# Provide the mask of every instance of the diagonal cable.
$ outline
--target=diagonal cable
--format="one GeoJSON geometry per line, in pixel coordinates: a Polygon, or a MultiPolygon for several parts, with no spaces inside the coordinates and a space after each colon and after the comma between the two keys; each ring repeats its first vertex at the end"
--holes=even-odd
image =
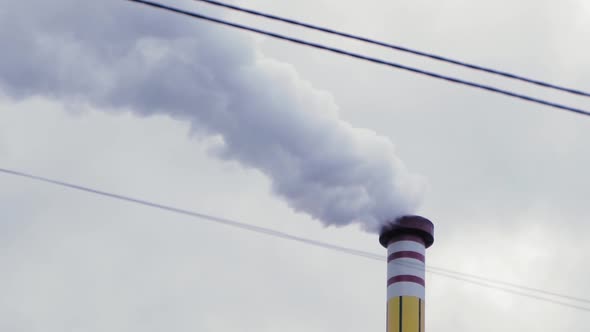
{"type": "MultiPolygon", "coordinates": [[[[369,252],[331,244],[321,241],[314,240],[266,228],[228,219],[152,202],[145,200],[108,192],[44,177],[4,168],[0,168],[0,173],[16,176],[42,182],[106,197],[128,202],[200,219],[205,220],[248,231],[318,247],[350,255],[386,263],[386,258],[381,255],[369,252]]],[[[590,300],[508,283],[464,273],[426,265],[426,271],[433,274],[487,288],[494,289],[538,300],[585,311],[590,311],[590,307],[586,307],[529,293],[533,291],[556,297],[581,302],[590,303],[590,300]]],[[[393,264],[400,264],[411,268],[422,269],[422,265],[405,262],[397,262],[393,264]]]]}
{"type": "Polygon", "coordinates": [[[590,111],[585,110],[549,101],[533,97],[494,87],[460,79],[396,63],[355,53],[340,49],[287,36],[231,22],[176,8],[154,2],[142,0],[126,0],[128,1],[143,4],[148,6],[175,13],[239,29],[307,46],[370,62],[387,66],[446,81],[479,89],[523,100],[530,102],[587,116],[590,116],[590,111]]]}
{"type": "Polygon", "coordinates": [[[228,9],[252,15],[286,23],[293,25],[342,37],[407,53],[440,61],[499,76],[524,82],[581,96],[590,97],[590,93],[576,89],[569,88],[507,72],[469,63],[443,56],[421,51],[398,45],[392,44],[369,38],[328,28],[288,18],[266,13],[214,0],[193,0],[228,9]]]}

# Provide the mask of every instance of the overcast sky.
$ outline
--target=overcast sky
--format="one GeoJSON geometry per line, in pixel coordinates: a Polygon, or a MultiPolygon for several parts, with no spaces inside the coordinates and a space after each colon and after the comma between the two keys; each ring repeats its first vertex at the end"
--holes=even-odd
{"type": "MultiPolygon", "coordinates": [[[[273,96],[285,97],[285,108],[325,111],[356,128],[366,128],[394,143],[396,155],[412,174],[422,175],[428,185],[419,213],[435,221],[437,238],[426,259],[430,265],[590,299],[588,224],[590,189],[590,119],[579,116],[302,47],[194,21],[123,1],[81,2],[72,0],[15,2],[0,0],[0,166],[250,223],[383,255],[375,234],[364,232],[360,226],[326,227],[306,213],[294,211],[268,175],[268,169],[242,153],[264,154],[265,135],[253,149],[219,150],[219,109],[224,99],[216,94],[236,82],[233,68],[261,62],[270,67],[254,68],[269,74],[252,96],[266,96],[264,87],[272,87],[273,96]]],[[[383,331],[385,327],[385,263],[345,255],[143,207],[0,174],[0,331],[29,331],[383,331]]],[[[383,1],[256,1],[233,1],[238,4],[590,91],[590,7],[585,0],[551,1],[383,1]]],[[[590,320],[588,312],[434,275],[427,274],[427,327],[429,331],[586,331],[590,320]]],[[[220,11],[186,0],[169,3],[325,43],[590,109],[590,101],[491,77],[376,48],[220,11]]],[[[244,107],[266,105],[257,97],[235,94],[244,107]]]]}

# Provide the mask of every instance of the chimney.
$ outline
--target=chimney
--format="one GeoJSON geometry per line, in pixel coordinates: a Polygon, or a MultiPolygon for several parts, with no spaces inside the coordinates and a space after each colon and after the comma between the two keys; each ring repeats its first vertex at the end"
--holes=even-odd
{"type": "Polygon", "coordinates": [[[429,220],[419,216],[403,216],[390,223],[382,229],[379,239],[380,243],[388,250],[387,289],[387,332],[425,332],[425,327],[425,249],[431,246],[434,241],[434,224],[429,220]]]}

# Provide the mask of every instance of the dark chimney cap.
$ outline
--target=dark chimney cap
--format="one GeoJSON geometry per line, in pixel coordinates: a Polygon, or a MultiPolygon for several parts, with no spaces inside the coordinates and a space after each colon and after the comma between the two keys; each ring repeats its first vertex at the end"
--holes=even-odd
{"type": "Polygon", "coordinates": [[[415,235],[421,238],[424,242],[426,248],[430,247],[434,241],[434,226],[431,221],[423,217],[415,215],[406,215],[398,218],[384,226],[381,231],[379,241],[383,247],[387,248],[392,239],[400,235],[415,235]]]}

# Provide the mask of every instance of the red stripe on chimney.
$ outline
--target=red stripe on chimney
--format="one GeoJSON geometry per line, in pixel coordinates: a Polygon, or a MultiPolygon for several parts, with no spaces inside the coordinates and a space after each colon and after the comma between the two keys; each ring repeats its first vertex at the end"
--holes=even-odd
{"type": "Polygon", "coordinates": [[[401,258],[410,258],[418,260],[422,262],[425,262],[425,256],[422,254],[417,252],[411,251],[397,251],[399,252],[395,252],[388,256],[388,262],[390,262],[393,260],[401,258]]]}
{"type": "Polygon", "coordinates": [[[421,278],[416,276],[408,275],[398,275],[400,276],[396,276],[389,279],[387,285],[389,286],[396,283],[403,282],[409,282],[419,284],[422,286],[425,286],[425,280],[421,278]]]}

